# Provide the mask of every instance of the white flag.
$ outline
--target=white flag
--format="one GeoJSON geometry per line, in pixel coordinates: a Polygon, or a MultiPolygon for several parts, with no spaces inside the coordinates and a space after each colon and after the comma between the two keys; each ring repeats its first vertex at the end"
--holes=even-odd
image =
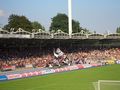
{"type": "Polygon", "coordinates": [[[53,52],[55,57],[57,57],[57,58],[64,55],[64,54],[58,47],[55,54],[55,51],[53,52]]]}

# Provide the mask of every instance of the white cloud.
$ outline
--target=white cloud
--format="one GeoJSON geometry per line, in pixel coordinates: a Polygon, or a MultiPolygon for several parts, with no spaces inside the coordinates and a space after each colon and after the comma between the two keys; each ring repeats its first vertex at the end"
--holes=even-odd
{"type": "Polygon", "coordinates": [[[5,16],[5,12],[4,11],[0,9],[0,17],[3,16],[5,16]]]}

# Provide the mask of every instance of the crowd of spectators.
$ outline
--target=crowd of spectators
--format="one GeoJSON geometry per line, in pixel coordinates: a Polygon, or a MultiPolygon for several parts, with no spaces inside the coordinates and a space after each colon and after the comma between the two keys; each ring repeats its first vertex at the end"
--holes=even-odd
{"type": "Polygon", "coordinates": [[[66,51],[66,49],[61,49],[64,53],[64,58],[56,58],[53,53],[53,50],[46,50],[44,53],[44,50],[36,49],[25,49],[21,50],[15,49],[10,49],[6,50],[0,49],[0,69],[2,69],[4,67],[10,66],[14,66],[17,68],[15,69],[24,68],[33,68],[42,67],[40,68],[49,67],[59,66],[58,67],[65,65],[82,64],[86,64],[105,63],[107,59],[108,60],[120,60],[120,49],[118,48],[104,48],[94,49],[84,48],[86,49],[81,48],[77,48],[77,49],[72,50],[72,52],[66,51]]]}

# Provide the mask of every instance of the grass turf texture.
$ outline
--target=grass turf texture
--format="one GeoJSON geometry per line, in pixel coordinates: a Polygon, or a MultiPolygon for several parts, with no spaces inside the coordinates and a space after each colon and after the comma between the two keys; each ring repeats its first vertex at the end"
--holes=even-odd
{"type": "Polygon", "coordinates": [[[60,73],[51,74],[47,75],[34,77],[30,78],[27,78],[15,80],[10,81],[0,82],[0,90],[95,90],[93,84],[93,82],[97,82],[99,80],[120,80],[120,65],[111,65],[107,66],[93,68],[85,69],[73,71],[60,73]]]}

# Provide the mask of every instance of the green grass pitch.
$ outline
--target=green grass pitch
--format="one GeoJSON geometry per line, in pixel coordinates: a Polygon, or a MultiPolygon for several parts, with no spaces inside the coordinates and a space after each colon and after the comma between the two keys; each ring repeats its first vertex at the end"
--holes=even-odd
{"type": "Polygon", "coordinates": [[[41,76],[34,77],[21,79],[13,80],[10,81],[0,82],[0,90],[95,90],[93,84],[93,82],[97,82],[99,80],[120,80],[120,65],[108,65],[110,66],[106,66],[93,68],[78,70],[67,72],[58,73],[52,74],[41,76]]]}

